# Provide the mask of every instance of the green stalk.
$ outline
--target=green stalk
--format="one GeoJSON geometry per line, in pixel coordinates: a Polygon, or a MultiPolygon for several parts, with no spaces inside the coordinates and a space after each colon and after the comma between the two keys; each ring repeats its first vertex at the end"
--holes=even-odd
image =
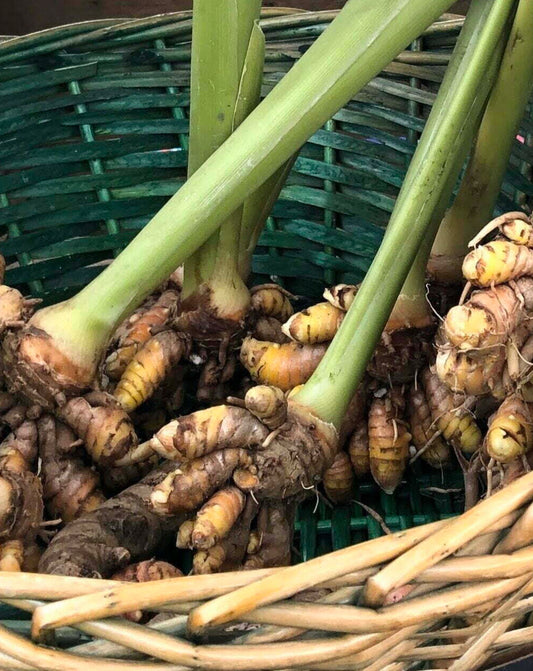
{"type": "Polygon", "coordinates": [[[472,38],[472,48],[462,59],[456,71],[451,71],[442,86],[414,155],[391,217],[384,239],[354,301],[333,341],[315,372],[294,399],[313,410],[321,418],[339,427],[349,401],[363,376],[368,362],[425,235],[435,218],[435,209],[442,200],[443,191],[450,181],[476,108],[479,104],[480,86],[493,53],[514,5],[513,0],[495,0],[488,18],[472,38]]]}
{"type": "MultiPolygon", "coordinates": [[[[265,40],[257,21],[260,15],[261,0],[246,0],[228,1],[194,0],[191,68],[191,105],[190,112],[191,126],[189,152],[189,177],[210,157],[259,103],[264,62],[265,40]]],[[[249,304],[248,290],[239,275],[237,266],[242,205],[226,219],[221,226],[184,264],[183,299],[194,296],[193,300],[198,300],[202,292],[220,318],[233,318],[237,323],[249,304]]]]}
{"type": "Polygon", "coordinates": [[[263,183],[300,148],[302,144],[417,36],[452,4],[452,0],[389,0],[383,3],[372,0],[349,0],[334,21],[262,102],[227,140],[191,177],[175,196],[170,199],[111,265],[70,301],[37,313],[32,323],[45,331],[72,362],[87,369],[95,366],[113,330],[152,291],[207,240],[224,220],[241,205],[248,196],[263,183]]]}
{"type": "Polygon", "coordinates": [[[533,89],[533,6],[531,0],[520,0],[503,57],[497,80],[490,96],[473,151],[456,199],[446,214],[435,241],[430,269],[436,278],[451,282],[460,282],[462,260],[468,249],[468,243],[492,217],[518,128],[533,89]]]}

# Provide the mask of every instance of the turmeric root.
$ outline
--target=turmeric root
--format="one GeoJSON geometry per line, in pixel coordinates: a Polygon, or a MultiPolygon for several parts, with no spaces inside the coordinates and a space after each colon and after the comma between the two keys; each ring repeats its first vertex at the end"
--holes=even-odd
{"type": "Polygon", "coordinates": [[[43,518],[43,506],[41,482],[38,477],[30,471],[37,455],[37,428],[34,421],[25,421],[0,444],[0,498],[2,502],[0,509],[0,541],[11,540],[32,541],[35,537],[43,518]]]}
{"type": "Polygon", "coordinates": [[[272,498],[285,498],[301,493],[302,489],[318,482],[326,469],[331,465],[337,449],[338,435],[333,426],[320,420],[305,407],[289,400],[286,421],[265,441],[269,433],[268,428],[244,408],[221,406],[198,412],[171,423],[160,431],[148,444],[163,456],[183,462],[183,459],[194,459],[184,463],[157,487],[152,498],[153,505],[162,512],[177,510],[194,510],[225,482],[232,477],[237,487],[246,492],[252,492],[257,499],[272,498]]]}
{"type": "Polygon", "coordinates": [[[127,366],[141,347],[154,335],[155,331],[163,327],[174,318],[179,300],[179,293],[173,289],[167,289],[154,301],[152,297],[137,311],[119,327],[115,336],[115,341],[112,346],[113,351],[108,356],[104,365],[104,371],[109,378],[117,380],[121,378],[127,366]]]}
{"type": "Polygon", "coordinates": [[[278,387],[284,391],[288,390],[307,381],[315,370],[326,351],[327,346],[322,344],[316,345],[303,345],[296,343],[279,344],[259,341],[247,336],[243,342],[240,355],[241,362],[251,375],[252,379],[262,384],[267,384],[278,387]]]}
{"type": "Polygon", "coordinates": [[[94,462],[104,465],[114,465],[139,443],[130,419],[112,396],[103,392],[92,392],[84,397],[72,398],[58,410],[58,415],[76,434],[85,444],[87,450],[94,462]]]}
{"type": "Polygon", "coordinates": [[[365,380],[363,380],[351,399],[345,414],[339,432],[339,445],[343,446],[347,439],[355,430],[359,425],[366,422],[367,399],[368,395],[368,388],[365,380]]]}
{"type": "Polygon", "coordinates": [[[496,394],[501,385],[502,377],[506,361],[504,356],[500,353],[488,354],[482,359],[469,352],[461,352],[455,348],[447,349],[443,348],[438,351],[435,363],[435,370],[439,378],[450,391],[469,396],[480,396],[486,394],[496,394]]]}
{"type": "Polygon", "coordinates": [[[120,466],[111,467],[107,466],[97,466],[100,476],[103,490],[106,496],[113,496],[128,487],[138,482],[152,470],[160,462],[156,454],[146,459],[137,463],[120,466]]]}
{"type": "Polygon", "coordinates": [[[349,501],[352,495],[352,490],[354,481],[352,468],[349,456],[345,452],[341,451],[337,453],[332,465],[325,471],[323,478],[323,483],[325,492],[329,499],[334,503],[344,503],[349,501]]]}
{"type": "Polygon", "coordinates": [[[438,433],[437,422],[433,421],[425,392],[421,387],[416,387],[414,384],[411,389],[409,401],[409,422],[412,434],[412,441],[418,453],[422,450],[421,457],[426,463],[435,468],[440,468],[449,463],[451,455],[449,447],[440,436],[434,436],[438,433]]]}
{"type": "Polygon", "coordinates": [[[23,570],[24,552],[24,546],[21,540],[11,540],[0,545],[0,571],[4,571],[19,572],[23,570]]]}
{"type": "Polygon", "coordinates": [[[191,534],[191,541],[192,547],[205,550],[217,544],[221,539],[225,538],[244,509],[246,498],[242,491],[234,487],[226,487],[216,492],[198,511],[191,534]]]}
{"type": "Polygon", "coordinates": [[[331,305],[345,312],[347,312],[351,306],[359,288],[358,286],[343,284],[339,284],[330,288],[329,288],[324,291],[323,296],[331,305]]]}
{"type": "Polygon", "coordinates": [[[44,573],[85,577],[107,578],[130,563],[151,557],[160,545],[170,540],[184,520],[184,516],[159,516],[150,503],[150,496],[154,488],[168,473],[173,468],[174,464],[166,464],[147,475],[143,480],[103,503],[100,507],[66,525],[53,539],[41,558],[38,569],[44,573]]]}
{"type": "Polygon", "coordinates": [[[293,535],[295,505],[294,501],[277,501],[269,500],[262,503],[257,518],[257,531],[260,541],[260,547],[254,552],[248,554],[243,565],[244,570],[248,570],[289,565],[291,561],[291,550],[293,535]]]}
{"type": "Polygon", "coordinates": [[[464,396],[454,395],[446,385],[442,383],[437,375],[428,367],[422,372],[421,377],[432,419],[438,429],[446,440],[457,449],[470,454],[481,448],[482,438],[481,432],[475,421],[464,396]]]}
{"type": "Polygon", "coordinates": [[[100,479],[97,473],[85,464],[80,451],[76,446],[77,440],[73,431],[50,415],[44,415],[38,420],[39,452],[41,459],[41,476],[44,501],[48,512],[53,519],[60,518],[67,523],[78,517],[99,507],[106,499],[100,488],[100,479]]]}
{"type": "Polygon", "coordinates": [[[250,291],[251,298],[250,303],[250,307],[252,311],[262,316],[275,318],[281,322],[285,322],[293,313],[293,309],[290,300],[293,296],[277,284],[264,284],[253,287],[250,291]]]}
{"type": "Polygon", "coordinates": [[[374,398],[370,405],[368,425],[370,467],[373,478],[386,493],[391,494],[400,483],[406,466],[409,454],[409,443],[411,436],[403,419],[405,404],[400,389],[395,388],[381,398],[374,398]]]}
{"type": "Polygon", "coordinates": [[[126,367],[114,391],[114,396],[123,409],[127,412],[131,412],[148,399],[179,362],[185,349],[182,339],[173,331],[167,330],[154,335],[139,348],[126,367]]]}
{"type": "Polygon", "coordinates": [[[469,244],[470,247],[475,247],[491,232],[498,230],[503,237],[512,242],[529,247],[533,247],[533,226],[531,220],[524,212],[518,211],[512,211],[504,214],[494,219],[485,226],[482,229],[469,244]]]}
{"type": "Polygon", "coordinates": [[[361,478],[370,473],[370,458],[369,449],[368,426],[366,418],[356,428],[350,437],[348,444],[348,452],[355,476],[361,478]]]}
{"type": "MultiPolygon", "coordinates": [[[[179,577],[183,575],[181,571],[168,562],[152,559],[132,564],[117,572],[112,577],[113,580],[128,582],[140,583],[172,578],[179,577]]],[[[125,619],[135,622],[146,622],[150,617],[150,613],[145,613],[139,609],[124,614],[125,619]]]]}
{"type": "Polygon", "coordinates": [[[274,317],[260,316],[254,322],[251,331],[251,335],[256,339],[262,341],[266,341],[281,344],[290,342],[290,338],[285,335],[282,329],[283,327],[283,323],[274,317]]]}
{"type": "Polygon", "coordinates": [[[533,273],[533,251],[525,246],[516,244],[504,239],[499,239],[485,244],[472,250],[464,259],[462,268],[463,276],[475,286],[484,287],[505,283],[533,273]]]}
{"type": "Polygon", "coordinates": [[[531,407],[517,395],[512,395],[504,400],[498,409],[490,419],[488,431],[486,435],[484,444],[489,455],[499,462],[508,463],[529,451],[533,445],[533,431],[531,407]]]}
{"type": "Polygon", "coordinates": [[[193,557],[193,574],[206,574],[236,570],[241,567],[246,551],[252,522],[257,512],[257,505],[252,498],[248,497],[243,511],[227,535],[215,545],[205,550],[198,550],[193,557]]]}
{"type": "Polygon", "coordinates": [[[283,424],[287,415],[287,402],[284,394],[279,388],[265,385],[257,385],[249,390],[245,396],[245,405],[248,410],[270,429],[275,429],[283,424]]]}
{"type": "Polygon", "coordinates": [[[299,343],[312,345],[331,341],[334,337],[345,315],[344,311],[332,305],[328,302],[322,302],[314,305],[304,310],[293,315],[284,324],[282,328],[283,333],[292,340],[299,343]]]}
{"type": "Polygon", "coordinates": [[[38,301],[25,299],[18,290],[4,285],[0,285],[0,334],[9,328],[14,328],[23,325],[31,313],[33,307],[38,301]]]}

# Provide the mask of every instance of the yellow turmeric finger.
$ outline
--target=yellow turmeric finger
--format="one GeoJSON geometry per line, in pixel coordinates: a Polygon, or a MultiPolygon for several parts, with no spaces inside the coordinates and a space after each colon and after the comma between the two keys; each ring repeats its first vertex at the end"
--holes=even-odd
{"type": "Polygon", "coordinates": [[[250,292],[251,296],[251,302],[250,304],[251,310],[268,317],[273,317],[284,323],[292,314],[293,309],[289,299],[291,295],[281,287],[275,284],[264,284],[252,288],[250,292]]]}
{"type": "Polygon", "coordinates": [[[322,302],[314,305],[302,311],[295,314],[289,318],[282,327],[283,333],[292,340],[304,344],[312,344],[328,342],[333,339],[345,315],[344,311],[332,305],[328,302],[322,302]]]}
{"type": "Polygon", "coordinates": [[[488,431],[485,440],[485,444],[488,454],[499,462],[508,463],[529,451],[533,445],[533,428],[531,406],[516,395],[512,395],[505,400],[491,418],[488,431]]]}
{"type": "Polygon", "coordinates": [[[246,498],[243,492],[236,487],[230,486],[218,491],[206,502],[198,512],[195,520],[191,536],[192,547],[199,549],[207,549],[216,544],[227,535],[244,509],[246,498]]]}
{"type": "Polygon", "coordinates": [[[507,240],[501,239],[483,245],[471,251],[465,258],[463,262],[463,274],[466,279],[476,286],[483,287],[505,283],[533,273],[533,251],[522,245],[518,245],[507,240]]]}

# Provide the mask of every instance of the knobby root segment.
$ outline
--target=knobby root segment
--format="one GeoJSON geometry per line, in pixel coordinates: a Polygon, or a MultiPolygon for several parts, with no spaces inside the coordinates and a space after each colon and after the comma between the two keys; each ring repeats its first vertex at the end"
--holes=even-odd
{"type": "Polygon", "coordinates": [[[484,445],[489,455],[496,460],[503,463],[508,463],[527,453],[533,445],[532,405],[525,402],[519,395],[513,395],[506,398],[490,419],[488,431],[486,435],[484,445]]]}
{"type": "Polygon", "coordinates": [[[242,512],[246,502],[246,497],[243,492],[235,487],[226,487],[216,492],[198,511],[191,534],[191,543],[194,548],[206,550],[215,545],[222,539],[226,537],[242,512]]]}
{"type": "Polygon", "coordinates": [[[369,448],[368,423],[363,420],[355,430],[350,437],[348,445],[348,452],[355,476],[360,479],[370,473],[370,459],[369,448]]]}
{"type": "Polygon", "coordinates": [[[138,440],[131,420],[113,397],[104,392],[91,392],[84,397],[72,398],[63,405],[58,412],[60,418],[73,429],[76,434],[85,444],[87,450],[94,462],[104,465],[112,465],[117,462],[137,446],[138,440]]]}
{"type": "Polygon", "coordinates": [[[100,479],[97,473],[84,462],[81,451],[76,445],[77,437],[71,429],[50,415],[44,415],[38,420],[39,444],[39,455],[41,459],[41,478],[43,486],[43,497],[48,512],[52,519],[60,518],[67,523],[99,507],[106,499],[100,487],[100,479]]]}
{"type": "Polygon", "coordinates": [[[386,493],[391,494],[401,482],[409,455],[409,444],[411,437],[404,420],[405,402],[400,388],[394,388],[383,397],[373,399],[370,406],[368,424],[370,469],[374,479],[386,493]]]}
{"type": "Polygon", "coordinates": [[[533,251],[527,247],[504,239],[499,239],[485,244],[473,250],[465,257],[462,268],[463,276],[475,286],[486,287],[505,283],[533,273],[533,251]]]}
{"type": "Polygon", "coordinates": [[[185,349],[183,339],[173,331],[164,331],[151,337],[137,352],[132,358],[125,369],[114,391],[114,396],[125,411],[130,413],[152,396],[156,390],[171,373],[180,361],[185,349]]]}
{"type": "Polygon", "coordinates": [[[328,302],[322,302],[314,305],[302,311],[295,314],[286,321],[282,328],[284,334],[292,340],[302,344],[308,344],[312,345],[331,341],[334,337],[345,315],[344,311],[332,305],[328,302]]]}
{"type": "Polygon", "coordinates": [[[425,390],[420,386],[413,385],[410,390],[409,403],[409,423],[412,434],[412,440],[415,447],[421,454],[421,458],[434,468],[440,468],[447,465],[450,461],[451,457],[451,452],[449,446],[438,433],[437,424],[433,419],[426,394],[425,390]]]}
{"type": "Polygon", "coordinates": [[[250,374],[253,380],[261,384],[271,385],[286,391],[306,382],[311,376],[326,352],[327,346],[322,344],[312,345],[303,345],[293,342],[282,344],[260,341],[248,336],[243,342],[240,354],[241,362],[250,374]]]}
{"type": "Polygon", "coordinates": [[[325,471],[323,478],[324,489],[329,499],[334,503],[343,503],[348,502],[351,498],[354,479],[350,458],[345,452],[341,451],[336,455],[332,465],[325,471]]]}
{"type": "Polygon", "coordinates": [[[110,348],[111,352],[106,358],[104,366],[104,372],[110,379],[119,380],[122,376],[128,365],[143,345],[154,335],[157,330],[163,328],[174,319],[179,303],[179,292],[174,289],[167,289],[156,299],[151,295],[139,309],[134,312],[116,331],[110,348]]]}
{"type": "Polygon", "coordinates": [[[141,481],[105,502],[98,508],[69,524],[55,536],[44,553],[39,564],[40,571],[53,574],[83,577],[109,577],[132,561],[137,561],[152,556],[155,550],[175,533],[183,520],[183,516],[160,516],[150,505],[150,496],[154,487],[165,478],[173,464],[168,464],[153,471],[141,481]]]}
{"type": "Polygon", "coordinates": [[[250,570],[289,565],[291,560],[291,552],[296,505],[295,501],[285,501],[267,500],[262,503],[257,518],[257,527],[256,532],[258,539],[258,548],[255,544],[247,546],[247,554],[243,566],[244,570],[250,570]]]}

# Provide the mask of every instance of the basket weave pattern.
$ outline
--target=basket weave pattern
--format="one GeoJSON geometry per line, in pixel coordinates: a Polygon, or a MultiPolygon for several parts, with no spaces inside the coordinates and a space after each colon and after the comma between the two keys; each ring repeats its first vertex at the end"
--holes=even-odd
{"type": "MultiPolygon", "coordinates": [[[[191,25],[190,12],[135,20],[109,20],[66,26],[0,42],[0,249],[9,263],[5,282],[52,303],[67,298],[96,275],[124,247],[186,179],[191,25]]],[[[315,513],[313,502],[300,510],[297,526],[300,557],[306,560],[334,549],[347,554],[316,559],[304,572],[309,578],[301,589],[273,598],[274,604],[305,589],[321,589],[314,597],[326,600],[324,605],[314,604],[262,608],[252,618],[244,609],[241,622],[268,623],[258,632],[247,633],[247,642],[264,646],[261,651],[223,644],[213,648],[155,636],[146,629],[119,621],[86,623],[109,612],[89,611],[76,630],[60,630],[56,640],[69,646],[79,640],[79,632],[116,643],[97,641],[71,653],[126,657],[134,650],[165,661],[134,668],[238,668],[405,669],[414,661],[460,658],[472,645],[469,636],[486,643],[480,653],[515,649],[526,643],[533,630],[526,626],[508,632],[533,605],[525,560],[509,576],[508,560],[486,572],[470,558],[470,579],[452,595],[458,609],[448,612],[444,595],[435,619],[423,614],[422,595],[379,610],[351,614],[340,603],[353,602],[377,567],[405,552],[380,556],[383,530],[377,518],[362,514],[358,502],[332,510],[321,501],[315,513]],[[469,627],[443,634],[443,627],[454,628],[448,616],[470,616],[481,600],[467,597],[476,581],[482,581],[495,622],[480,623],[474,617],[469,627]],[[304,637],[297,643],[280,643],[301,634],[290,627],[309,620],[331,632],[324,638],[304,637]],[[370,539],[376,545],[341,551],[345,546],[370,539]],[[331,576],[320,580],[324,566],[339,564],[331,576]],[[402,629],[411,608],[413,625],[402,629]]],[[[463,21],[459,17],[445,16],[409,47],[304,146],[269,221],[253,259],[254,281],[275,280],[311,299],[320,295],[325,284],[360,281],[376,250],[463,21]]],[[[450,517],[461,510],[460,477],[413,472],[407,485],[393,498],[364,483],[358,487],[357,499],[378,512],[392,532],[450,517]]],[[[269,91],[337,13],[264,9],[262,27],[268,39],[263,94],[269,91]]],[[[121,598],[151,599],[150,608],[173,611],[173,617],[156,625],[164,631],[182,634],[191,604],[229,591],[260,576],[249,573],[216,577],[211,583],[200,577],[167,585],[120,588],[118,614],[130,610],[121,598]]],[[[1,593],[10,595],[16,608],[33,609],[27,599],[59,600],[113,587],[100,581],[5,575],[0,576],[1,593]]],[[[519,133],[498,205],[500,212],[532,205],[533,111],[531,105],[519,133]]],[[[30,667],[0,657],[0,668],[32,668],[30,659],[43,668],[80,668],[88,663],[30,646],[1,631],[0,651],[26,661],[30,667]]],[[[422,570],[414,594],[421,595],[454,581],[430,578],[422,570]]],[[[512,526],[518,514],[511,512],[498,528],[512,526]]],[[[443,576],[460,569],[444,565],[443,576]]],[[[94,597],[98,606],[106,603],[106,597],[94,597]]],[[[291,584],[291,574],[280,583],[291,584]]]]}

